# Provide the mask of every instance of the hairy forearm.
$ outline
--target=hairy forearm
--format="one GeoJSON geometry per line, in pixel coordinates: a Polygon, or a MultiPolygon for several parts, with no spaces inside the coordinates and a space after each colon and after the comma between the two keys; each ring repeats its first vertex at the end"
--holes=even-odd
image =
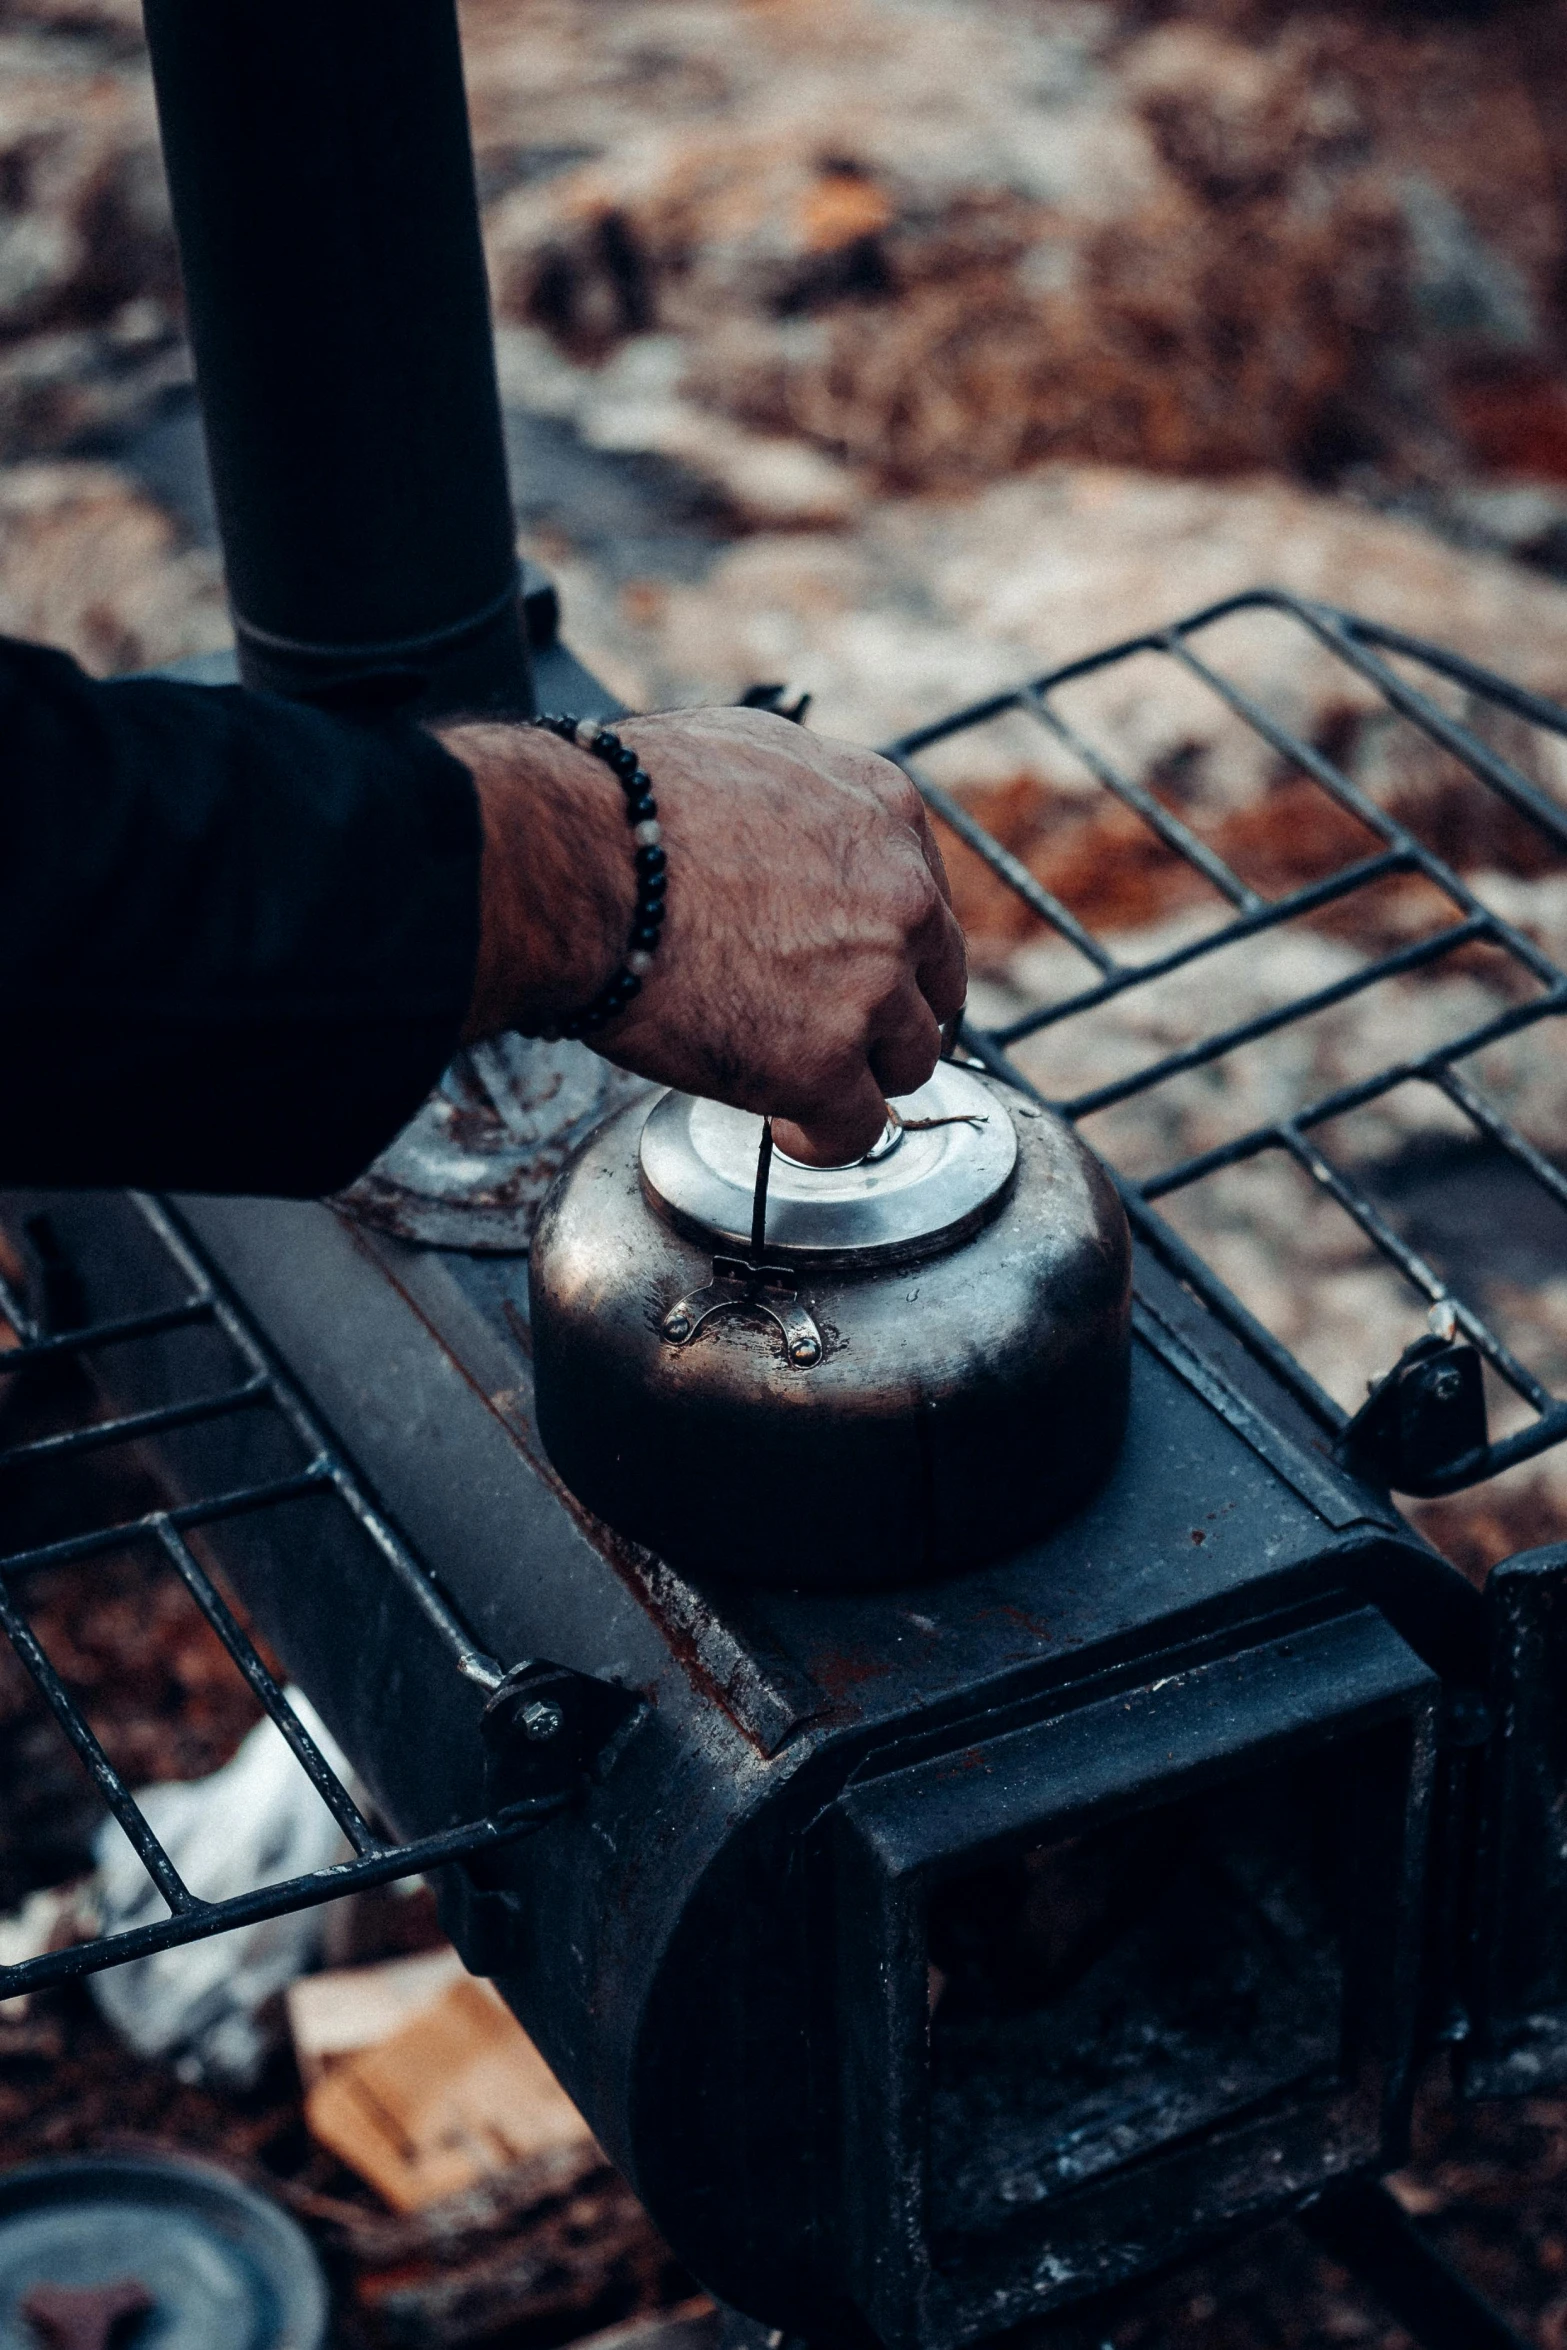
{"type": "Polygon", "coordinates": [[[464,1037],[469,1042],[505,1027],[538,1028],[590,1001],[619,961],[634,901],[633,874],[617,786],[599,760],[540,729],[471,722],[436,729],[438,738],[473,774],[483,827],[478,958],[464,1037]]]}

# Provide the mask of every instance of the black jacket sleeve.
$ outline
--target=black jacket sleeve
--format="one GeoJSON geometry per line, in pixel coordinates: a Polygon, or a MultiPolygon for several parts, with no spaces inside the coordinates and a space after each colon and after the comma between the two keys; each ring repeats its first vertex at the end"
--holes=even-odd
{"type": "Polygon", "coordinates": [[[477,953],[480,831],[469,773],[417,727],[366,728],[270,697],[152,680],[93,683],[63,654],[0,639],[0,1183],[51,1186],[145,1186],[316,1195],[350,1180],[413,1113],[454,1048],[471,991],[477,953]]]}

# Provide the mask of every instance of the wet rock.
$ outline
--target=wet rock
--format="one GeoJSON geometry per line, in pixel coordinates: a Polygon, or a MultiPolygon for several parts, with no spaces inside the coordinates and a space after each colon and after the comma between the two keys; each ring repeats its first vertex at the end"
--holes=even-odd
{"type": "MultiPolygon", "coordinates": [[[[515,187],[491,208],[488,235],[499,306],[589,364],[652,332],[680,339],[685,399],[761,433],[795,436],[900,486],[985,478],[1052,453],[1205,471],[1267,464],[1326,478],[1368,463],[1422,476],[1461,464],[1473,418],[1450,378],[1477,358],[1542,361],[1558,307],[1563,221],[1523,48],[1454,20],[1435,25],[1344,13],[1210,22],[1199,1],[1143,33],[1099,7],[1033,12],[956,1],[914,14],[871,0],[793,0],[763,12],[704,6],[652,19],[633,3],[597,11],[591,40],[556,9],[529,15],[527,129],[594,150],[574,165],[515,187]]],[[[481,154],[524,128],[523,53],[494,0],[469,0],[464,17],[481,154]]]]}
{"type": "Polygon", "coordinates": [[[496,339],[502,400],[532,416],[548,416],[566,422],[589,449],[625,456],[651,455],[682,469],[710,492],[720,518],[729,530],[829,526],[847,519],[862,502],[862,488],[851,472],[799,437],[758,434],[698,404],[684,392],[685,352],[680,337],[647,333],[628,340],[603,366],[581,366],[559,351],[539,328],[502,327],[496,339]]]}
{"type": "Polygon", "coordinates": [[[106,327],[54,329],[0,345],[0,448],[16,461],[86,442],[100,442],[140,429],[154,415],[165,392],[189,382],[191,364],[179,329],[164,305],[151,298],[126,304],[106,327]]]}
{"type": "MultiPolygon", "coordinates": [[[[880,741],[1052,664],[1264,582],[1374,613],[1395,625],[1448,642],[1550,694],[1567,692],[1567,591],[1496,556],[1453,547],[1409,521],[1264,477],[1224,483],[1173,480],[1121,468],[1049,465],[971,496],[871,500],[852,527],[828,532],[759,533],[723,551],[700,579],[662,583],[629,604],[568,554],[556,563],[576,645],[643,706],[739,694],[756,677],[784,677],[814,693],[813,724],[857,740],[880,741]]],[[[1111,745],[1138,770],[1180,752],[1200,714],[1211,727],[1212,709],[1171,675],[1158,683],[1141,671],[1104,688],[1111,745]]],[[[1246,683],[1277,696],[1281,714],[1310,733],[1342,686],[1341,673],[1306,638],[1237,622],[1232,633],[1246,683]]],[[[1257,776],[1249,741],[1239,729],[1205,736],[1204,790],[1242,805],[1257,776]]],[[[958,782],[1003,781],[1017,769],[1017,747],[966,745],[958,782]]],[[[1042,747],[1029,756],[1070,790],[1071,763],[1042,747]]]]}
{"type": "Polygon", "coordinates": [[[1405,175],[1399,187],[1400,206],[1409,232],[1411,293],[1417,316],[1428,333],[1447,342],[1513,351],[1538,350],[1542,337],[1541,322],[1523,272],[1505,256],[1485,243],[1458,205],[1422,172],[1405,175]]]}
{"type": "Polygon", "coordinates": [[[94,42],[6,29],[0,28],[0,339],[50,326],[104,323],[130,299],[174,295],[178,277],[150,81],[142,58],[115,54],[94,42]]]}
{"type": "Polygon", "coordinates": [[[210,553],[184,547],[166,514],[112,467],[69,461],[22,465],[0,473],[0,632],[61,645],[99,674],[139,669],[219,648],[231,640],[218,565],[210,553]]]}

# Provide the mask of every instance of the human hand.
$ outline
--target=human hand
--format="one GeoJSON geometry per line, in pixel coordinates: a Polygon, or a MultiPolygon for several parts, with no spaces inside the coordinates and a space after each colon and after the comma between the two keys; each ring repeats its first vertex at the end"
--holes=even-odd
{"type": "MultiPolygon", "coordinates": [[[[640,994],[591,1041],[609,1059],[650,1079],[775,1117],[778,1144],[793,1156],[834,1164],[862,1155],[882,1132],[886,1096],[910,1092],[927,1079],[939,1058],[942,1026],[960,1012],[967,983],[963,939],[949,907],[945,872],[918,793],[898,768],[868,752],[818,737],[768,712],[718,707],[615,722],[651,777],[669,860],[668,920],[640,994]]],[[[473,772],[484,822],[481,944],[467,1040],[510,1026],[537,1028],[585,1006],[621,962],[635,897],[632,849],[617,780],[597,758],[542,731],[484,722],[441,728],[441,740],[473,772]]]]}

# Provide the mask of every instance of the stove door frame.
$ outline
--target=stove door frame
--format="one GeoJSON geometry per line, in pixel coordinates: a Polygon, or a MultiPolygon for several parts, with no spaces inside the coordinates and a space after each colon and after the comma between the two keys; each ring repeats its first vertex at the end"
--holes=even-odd
{"type": "Polygon", "coordinates": [[[1479,1749],[1471,1831],[1473,1859],[1459,2006],[1445,2024],[1455,2042],[1460,2089],[1469,2097],[1525,2095],[1567,2083],[1567,1667],[1567,1542],[1518,1553],[1492,1568],[1483,1593],[1490,1634],[1487,1702],[1483,1708],[1471,1702],[1454,1724],[1464,1743],[1479,1749]]]}
{"type": "Polygon", "coordinates": [[[858,2307],[890,2350],[951,2350],[1089,2296],[1347,2177],[1384,2172],[1402,2159],[1415,2050],[1429,1824],[1441,1683],[1373,1608],[1358,1608],[1149,1681],[848,1789],[835,1806],[838,2014],[843,2021],[840,2152],[847,2275],[858,2307]],[[1365,1898],[1345,1930],[1344,2066],[1333,2092],[1300,2095],[1287,2110],[1213,2125],[1063,2194],[1022,2261],[1011,2243],[967,2277],[937,2265],[930,2245],[928,1907],[933,1885],[990,1860],[1280,1767],[1309,1766],[1328,1744],[1368,1740],[1377,1759],[1351,1821],[1365,1898]]]}

